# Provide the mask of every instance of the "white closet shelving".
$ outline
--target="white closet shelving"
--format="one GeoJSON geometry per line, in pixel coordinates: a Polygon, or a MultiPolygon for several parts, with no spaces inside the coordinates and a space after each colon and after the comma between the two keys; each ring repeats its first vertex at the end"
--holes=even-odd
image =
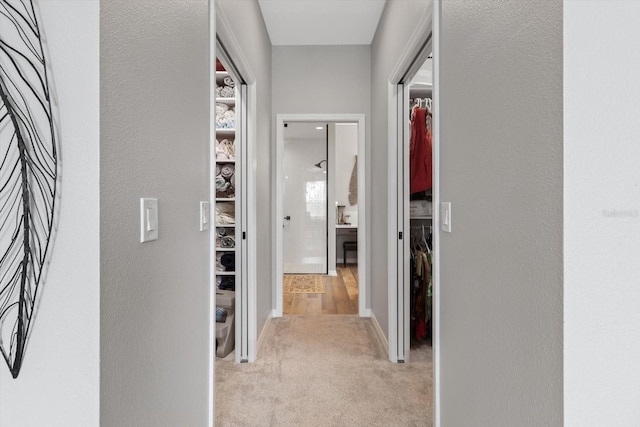
{"type": "MultiPolygon", "coordinates": [[[[215,122],[216,130],[215,161],[216,173],[213,184],[216,188],[215,209],[214,218],[216,237],[215,254],[216,260],[216,283],[218,288],[224,290],[234,290],[237,282],[237,251],[239,231],[239,188],[236,184],[236,120],[235,111],[237,94],[234,83],[232,91],[234,97],[222,96],[216,96],[216,118],[215,122]]],[[[229,73],[225,71],[216,71],[216,88],[231,87],[225,84],[225,79],[230,79],[229,73]]],[[[231,92],[231,89],[225,88],[225,92],[231,92]]]]}

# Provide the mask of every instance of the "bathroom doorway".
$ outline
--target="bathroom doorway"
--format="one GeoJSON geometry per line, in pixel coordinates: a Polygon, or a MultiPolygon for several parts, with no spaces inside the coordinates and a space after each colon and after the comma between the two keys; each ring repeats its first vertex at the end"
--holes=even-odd
{"type": "Polygon", "coordinates": [[[285,314],[359,314],[365,317],[366,273],[365,161],[358,162],[360,156],[364,159],[364,115],[278,115],[275,179],[276,221],[275,275],[274,279],[275,317],[285,314]]]}
{"type": "Polygon", "coordinates": [[[283,148],[283,263],[283,314],[358,314],[358,308],[357,239],[358,219],[357,165],[358,143],[358,123],[310,122],[285,122],[283,148]]]}
{"type": "Polygon", "coordinates": [[[283,249],[284,275],[310,274],[315,275],[326,275],[328,266],[328,209],[329,165],[333,163],[328,156],[328,124],[315,122],[293,122],[284,124],[283,169],[283,249]]]}

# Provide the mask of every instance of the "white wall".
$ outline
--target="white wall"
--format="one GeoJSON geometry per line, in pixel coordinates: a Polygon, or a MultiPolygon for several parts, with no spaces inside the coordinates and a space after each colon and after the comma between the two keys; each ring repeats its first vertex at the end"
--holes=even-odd
{"type": "Polygon", "coordinates": [[[589,426],[637,426],[640,419],[640,303],[640,263],[638,257],[640,250],[640,127],[636,113],[640,110],[640,53],[636,47],[640,36],[640,2],[564,1],[564,159],[565,177],[564,248],[565,252],[564,313],[565,320],[564,337],[565,423],[566,427],[589,426]]]}
{"type": "Polygon", "coordinates": [[[272,75],[273,87],[273,114],[334,114],[363,113],[368,116],[370,108],[370,46],[273,46],[273,71],[272,75]]]}
{"type": "Polygon", "coordinates": [[[433,6],[431,1],[417,0],[387,1],[371,47],[371,129],[369,169],[371,173],[368,180],[371,190],[371,208],[367,208],[371,215],[369,242],[371,253],[370,281],[371,309],[383,332],[388,334],[388,258],[388,206],[389,202],[388,187],[388,167],[389,81],[392,72],[398,63],[414,29],[427,10],[433,6]]]}
{"type": "Polygon", "coordinates": [[[272,123],[271,118],[271,45],[258,3],[254,1],[217,0],[229,24],[255,79],[257,104],[256,133],[257,142],[255,164],[257,186],[256,191],[257,233],[257,295],[257,335],[261,332],[272,309],[272,277],[273,273],[272,256],[273,252],[271,186],[271,160],[273,156],[273,149],[270,143],[272,123]]]}
{"type": "Polygon", "coordinates": [[[209,322],[209,233],[199,231],[199,201],[209,199],[209,22],[207,1],[143,0],[139,1],[105,1],[101,3],[100,18],[101,141],[100,150],[101,241],[100,420],[102,426],[202,426],[207,424],[209,412],[209,347],[211,326],[209,322]],[[157,197],[159,202],[159,240],[144,244],[139,243],[139,197],[157,197]]]}
{"type": "Polygon", "coordinates": [[[42,291],[40,303],[20,375],[13,380],[3,360],[0,369],[0,426],[38,427],[43,426],[96,426],[99,420],[99,174],[99,1],[48,0],[35,2],[45,40],[45,52],[50,65],[50,85],[54,89],[59,131],[61,175],[59,222],[51,257],[50,270],[42,291]]]}
{"type": "Polygon", "coordinates": [[[351,215],[352,223],[357,224],[357,217],[358,207],[357,202],[354,206],[349,203],[349,186],[356,161],[356,157],[358,153],[358,128],[357,124],[346,123],[344,124],[336,124],[335,131],[335,188],[336,192],[335,197],[335,202],[345,206],[345,212],[351,215]]]}
{"type": "Polygon", "coordinates": [[[442,21],[440,45],[440,185],[442,202],[452,202],[452,233],[440,233],[440,338],[441,418],[442,426],[561,426],[563,417],[562,350],[563,253],[562,248],[563,186],[562,135],[562,4],[558,2],[487,2],[483,0],[449,0],[442,3],[442,21]]]}

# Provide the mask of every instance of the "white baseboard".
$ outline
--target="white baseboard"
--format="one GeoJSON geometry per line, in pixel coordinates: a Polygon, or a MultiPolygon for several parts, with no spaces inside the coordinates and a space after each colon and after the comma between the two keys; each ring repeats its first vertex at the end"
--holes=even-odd
{"type": "Polygon", "coordinates": [[[337,271],[335,270],[330,270],[328,274],[330,276],[337,276],[337,271]]]}
{"type": "Polygon", "coordinates": [[[256,350],[256,359],[264,342],[266,334],[271,326],[271,324],[273,316],[273,310],[269,315],[265,322],[265,324],[261,332],[257,341],[256,350]]]}
{"type": "Polygon", "coordinates": [[[372,324],[373,324],[376,337],[380,344],[385,350],[386,354],[389,354],[389,342],[384,333],[374,314],[370,312],[369,316],[372,320],[372,324]]]}

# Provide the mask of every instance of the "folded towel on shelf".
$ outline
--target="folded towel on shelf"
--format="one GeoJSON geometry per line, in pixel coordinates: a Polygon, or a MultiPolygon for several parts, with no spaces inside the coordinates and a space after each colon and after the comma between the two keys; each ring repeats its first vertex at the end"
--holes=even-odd
{"type": "Polygon", "coordinates": [[[234,198],[235,196],[235,188],[234,186],[230,184],[229,188],[225,191],[227,192],[225,193],[227,198],[234,198]]]}
{"type": "Polygon", "coordinates": [[[233,109],[229,109],[224,111],[224,112],[220,114],[216,113],[216,128],[227,129],[231,129],[235,127],[235,112],[233,109]]]}
{"type": "Polygon", "coordinates": [[[218,174],[215,178],[215,180],[216,192],[218,197],[223,197],[225,196],[220,194],[225,192],[230,188],[231,184],[231,183],[226,180],[223,176],[219,175],[218,174]]]}
{"type": "Polygon", "coordinates": [[[226,290],[235,291],[235,277],[233,276],[224,276],[220,278],[220,281],[218,285],[218,288],[222,290],[226,290]]]}
{"type": "Polygon", "coordinates": [[[230,236],[221,236],[223,237],[218,236],[216,239],[216,247],[221,248],[234,248],[235,246],[235,241],[234,237],[230,236]]]}
{"type": "Polygon", "coordinates": [[[221,88],[220,93],[220,97],[225,98],[234,98],[235,96],[235,91],[233,87],[227,86],[225,86],[221,88]]]}
{"type": "Polygon", "coordinates": [[[215,174],[216,176],[220,175],[221,171],[221,165],[217,164],[216,164],[216,174],[215,174]]]}
{"type": "Polygon", "coordinates": [[[232,78],[233,77],[227,76],[223,78],[224,85],[231,87],[232,88],[236,87],[235,86],[235,83],[232,78]]]}
{"type": "Polygon", "coordinates": [[[235,269],[235,254],[233,253],[222,253],[220,259],[220,263],[224,266],[226,271],[234,271],[235,269]]]}
{"type": "Polygon", "coordinates": [[[224,139],[220,141],[216,141],[216,160],[234,160],[234,148],[233,143],[227,139],[224,139]]]}
{"type": "Polygon", "coordinates": [[[235,170],[234,165],[230,164],[224,164],[226,165],[222,165],[221,172],[221,176],[228,180],[234,175],[235,170]]]}
{"type": "Polygon", "coordinates": [[[215,211],[216,213],[216,224],[235,224],[235,206],[233,202],[222,202],[220,203],[216,203],[215,211]]]}
{"type": "Polygon", "coordinates": [[[216,116],[220,116],[224,114],[225,112],[229,110],[229,106],[223,103],[216,103],[216,116]]]}

